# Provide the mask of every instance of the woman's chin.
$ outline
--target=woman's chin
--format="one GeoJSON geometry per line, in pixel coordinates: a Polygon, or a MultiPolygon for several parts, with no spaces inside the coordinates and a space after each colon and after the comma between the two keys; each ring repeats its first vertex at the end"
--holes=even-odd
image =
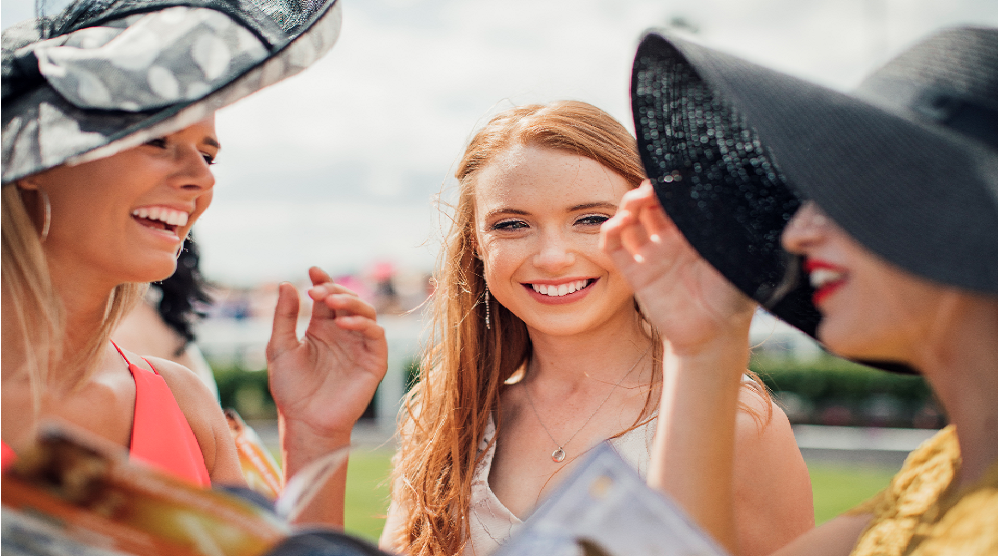
{"type": "Polygon", "coordinates": [[[137,264],[130,268],[130,275],[122,282],[156,282],[164,280],[175,273],[177,265],[177,259],[172,254],[164,257],[148,258],[144,260],[142,264],[137,264]]]}
{"type": "Polygon", "coordinates": [[[893,349],[894,342],[882,337],[875,331],[864,329],[856,326],[845,329],[839,329],[824,320],[817,330],[817,337],[827,350],[837,356],[848,359],[862,361],[900,361],[906,356],[893,349]]]}

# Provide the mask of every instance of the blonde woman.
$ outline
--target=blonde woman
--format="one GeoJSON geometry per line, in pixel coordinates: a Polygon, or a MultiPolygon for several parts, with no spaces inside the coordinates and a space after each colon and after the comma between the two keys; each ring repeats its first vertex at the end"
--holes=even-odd
{"type": "MultiPolygon", "coordinates": [[[[172,275],[185,236],[210,204],[215,181],[210,168],[221,148],[214,126],[214,110],[301,69],[335,42],[341,15],[334,3],[274,3],[266,14],[251,5],[159,3],[154,8],[139,2],[83,2],[72,2],[63,12],[6,29],[3,36],[3,102],[2,277],[3,297],[2,434],[4,467],[31,448],[40,426],[48,421],[64,422],[129,451],[130,457],[197,485],[244,484],[227,423],[212,394],[194,373],[178,364],[121,350],[109,338],[116,324],[143,292],[147,283],[172,275]]],[[[374,310],[316,268],[310,270],[314,308],[304,339],[295,335],[299,296],[290,284],[282,285],[267,355],[272,392],[278,406],[286,475],[290,476],[349,441],[351,430],[385,371],[386,350],[383,330],[374,321],[374,310]]],[[[322,486],[326,496],[297,517],[302,521],[341,525],[345,472],[322,486]]]]}
{"type": "MultiPolygon", "coordinates": [[[[489,554],[502,544],[591,448],[607,439],[640,474],[646,473],[656,427],[664,350],[656,331],[638,310],[631,289],[598,245],[600,225],[614,214],[623,195],[644,180],[633,137],[615,119],[589,104],[570,101],[513,108],[494,117],[470,142],[456,174],[461,189],[437,278],[431,339],[422,364],[422,374],[400,417],[401,446],[394,474],[392,502],[381,546],[408,554],[489,554]]],[[[809,478],[785,417],[757,381],[747,377],[740,394],[741,411],[736,418],[736,449],[740,463],[733,472],[740,488],[738,518],[742,554],[757,554],[777,548],[814,525],[809,478]],[[761,505],[761,501],[779,499],[776,505],[761,505]]]]}

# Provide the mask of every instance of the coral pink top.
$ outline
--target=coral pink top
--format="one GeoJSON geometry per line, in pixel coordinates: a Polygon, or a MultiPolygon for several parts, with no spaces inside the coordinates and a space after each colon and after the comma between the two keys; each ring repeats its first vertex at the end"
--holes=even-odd
{"type": "MultiPolygon", "coordinates": [[[[211,483],[199,444],[185,416],[179,407],[169,387],[151,364],[152,372],[143,369],[131,363],[117,345],[112,342],[127,364],[136,386],[136,396],[130,444],[130,458],[141,461],[169,474],[203,487],[209,487],[211,483]]],[[[5,471],[17,457],[11,448],[4,442],[2,446],[2,467],[5,471]]]]}
{"type": "Polygon", "coordinates": [[[185,416],[179,407],[168,385],[147,360],[153,372],[147,371],[131,363],[120,349],[114,345],[128,365],[136,386],[136,396],[130,447],[130,458],[147,463],[170,474],[204,487],[210,486],[210,479],[199,444],[185,416]]]}

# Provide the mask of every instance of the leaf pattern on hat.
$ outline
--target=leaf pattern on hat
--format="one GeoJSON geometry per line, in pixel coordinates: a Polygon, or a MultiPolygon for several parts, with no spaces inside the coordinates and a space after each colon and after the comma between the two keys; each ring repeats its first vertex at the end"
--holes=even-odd
{"type": "Polygon", "coordinates": [[[178,6],[142,16],[126,28],[102,27],[84,29],[70,34],[60,41],[45,41],[35,48],[40,73],[61,96],[78,108],[135,111],[146,111],[185,101],[197,100],[265,59],[268,54],[266,47],[248,29],[233,23],[227,15],[209,9],[178,6]]]}

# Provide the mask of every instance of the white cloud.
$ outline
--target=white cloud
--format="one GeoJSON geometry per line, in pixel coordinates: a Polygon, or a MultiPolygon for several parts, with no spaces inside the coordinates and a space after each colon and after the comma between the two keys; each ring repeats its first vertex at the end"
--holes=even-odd
{"type": "MultiPolygon", "coordinates": [[[[960,22],[997,25],[997,8],[994,0],[828,0],[816,3],[797,0],[703,0],[696,2],[672,0],[343,0],[345,18],[341,38],[330,54],[303,73],[221,111],[217,119],[223,146],[215,204],[198,228],[206,269],[212,278],[249,283],[258,280],[301,275],[310,263],[357,268],[368,258],[388,258],[429,268],[433,257],[426,247],[414,247],[427,237],[434,217],[429,198],[447,181],[471,132],[491,114],[513,104],[575,98],[598,105],[631,127],[628,94],[631,61],[641,31],[682,18],[698,29],[702,42],[769,66],[841,89],[850,88],[879,63],[933,29],[960,22]]],[[[25,0],[3,0],[4,26],[31,12],[25,0]]]]}

